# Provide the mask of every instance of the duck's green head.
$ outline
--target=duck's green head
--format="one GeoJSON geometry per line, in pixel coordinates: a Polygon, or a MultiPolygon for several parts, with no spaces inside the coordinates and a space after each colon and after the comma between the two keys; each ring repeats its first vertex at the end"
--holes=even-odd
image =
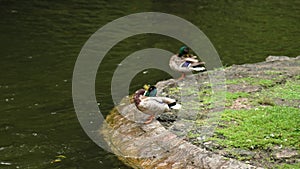
{"type": "Polygon", "coordinates": [[[179,55],[180,57],[184,55],[189,53],[189,48],[186,46],[182,46],[179,51],[179,55]]]}
{"type": "Polygon", "coordinates": [[[157,93],[157,88],[154,86],[150,86],[147,90],[145,94],[145,96],[150,97],[155,97],[157,93]]]}

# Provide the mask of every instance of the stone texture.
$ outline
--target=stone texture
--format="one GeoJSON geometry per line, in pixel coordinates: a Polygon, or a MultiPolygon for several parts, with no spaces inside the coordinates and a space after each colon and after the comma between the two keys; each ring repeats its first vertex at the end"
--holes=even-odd
{"type": "MultiPolygon", "coordinates": [[[[112,151],[125,163],[133,168],[154,169],[204,169],[231,168],[235,169],[252,168],[260,168],[245,163],[216,154],[194,145],[185,140],[186,133],[194,128],[193,119],[193,107],[189,107],[186,113],[179,115],[174,123],[167,129],[160,123],[156,120],[146,126],[143,122],[147,119],[148,115],[146,115],[137,110],[135,106],[130,102],[130,98],[126,97],[122,103],[107,116],[107,120],[108,126],[104,125],[101,130],[103,137],[110,146],[112,151]]],[[[225,70],[227,78],[257,77],[257,72],[276,71],[287,77],[292,74],[299,74],[299,66],[300,58],[272,57],[268,57],[267,62],[263,62],[255,64],[235,65],[225,70]],[[292,71],[285,71],[288,69],[292,71]]],[[[178,85],[184,87],[187,85],[197,85],[208,80],[208,73],[205,72],[194,76],[197,83],[189,83],[189,77],[186,78],[185,82],[178,82],[173,79],[157,83],[158,92],[163,94],[163,89],[167,86],[178,85]]],[[[297,155],[293,152],[281,151],[274,155],[277,158],[288,158],[297,155]]],[[[238,87],[250,93],[253,91],[261,90],[261,87],[254,88],[248,85],[242,86],[235,86],[231,85],[229,89],[238,87]]],[[[240,99],[237,102],[241,108],[248,101],[240,99]]],[[[240,151],[247,156],[254,156],[250,152],[240,151]]],[[[273,78],[268,73],[265,78],[273,78]]],[[[190,100],[188,93],[185,100],[190,100]]]]}
{"type": "Polygon", "coordinates": [[[271,56],[271,55],[267,57],[266,60],[267,62],[278,61],[290,60],[290,57],[286,56],[271,56]]]}
{"type": "Polygon", "coordinates": [[[283,150],[276,152],[274,156],[276,159],[286,159],[294,157],[299,155],[297,151],[296,150],[284,149],[283,150]]]}
{"type": "Polygon", "coordinates": [[[259,168],[235,160],[226,158],[203,149],[192,144],[184,140],[163,127],[157,120],[147,125],[137,123],[129,120],[121,114],[138,114],[139,112],[132,104],[128,105],[129,109],[119,109],[122,113],[117,112],[116,110],[107,117],[110,127],[103,127],[101,131],[105,136],[105,139],[111,146],[112,151],[118,155],[122,160],[133,168],[158,169],[184,169],[189,168],[198,169],[237,168],[259,168]]]}

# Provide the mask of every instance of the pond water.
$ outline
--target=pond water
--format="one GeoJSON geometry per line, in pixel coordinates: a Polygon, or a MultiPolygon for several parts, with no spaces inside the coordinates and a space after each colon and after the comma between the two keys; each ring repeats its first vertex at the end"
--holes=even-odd
{"type": "MultiPolygon", "coordinates": [[[[74,65],[81,48],[92,34],[107,23],[126,15],[139,12],[147,12],[152,11],[169,13],[184,18],[199,27],[208,37],[214,45],[218,52],[224,65],[250,63],[262,61],[269,55],[285,55],[294,57],[300,55],[299,41],[300,13],[300,1],[289,0],[285,1],[279,0],[256,1],[210,0],[164,1],[146,0],[142,2],[137,0],[129,1],[114,0],[116,1],[76,0],[61,1],[55,0],[31,0],[27,1],[7,0],[0,0],[0,33],[0,47],[1,51],[0,72],[0,168],[61,168],[65,169],[78,168],[124,169],[128,168],[113,155],[103,150],[92,142],[84,132],[78,121],[73,107],[71,82],[74,65]]],[[[104,116],[114,107],[110,93],[110,83],[113,72],[121,61],[127,56],[136,51],[147,48],[161,48],[176,53],[182,44],[174,39],[159,35],[148,34],[129,37],[113,47],[105,57],[98,71],[96,83],[96,96],[101,104],[100,109],[104,116]]],[[[152,84],[159,80],[168,79],[169,75],[157,70],[149,69],[146,74],[140,73],[132,80],[130,91],[132,92],[146,83],[152,84]]]]}

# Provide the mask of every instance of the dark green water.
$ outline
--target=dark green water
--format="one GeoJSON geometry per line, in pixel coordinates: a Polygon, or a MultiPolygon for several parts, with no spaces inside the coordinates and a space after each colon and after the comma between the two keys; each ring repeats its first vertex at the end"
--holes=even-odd
{"type": "MultiPolygon", "coordinates": [[[[93,143],[82,130],[76,117],[72,101],[71,84],[73,68],[81,48],[90,35],[107,23],[125,15],[140,12],[155,11],[173,14],[183,18],[198,26],[208,37],[219,52],[223,65],[239,64],[263,61],[269,55],[282,55],[295,56],[300,55],[299,41],[300,33],[300,1],[292,0],[270,0],[264,1],[254,0],[249,2],[245,0],[236,1],[230,0],[223,0],[151,1],[123,1],[119,0],[111,1],[82,0],[62,1],[31,0],[27,1],[7,0],[0,0],[0,50],[0,94],[0,168],[61,168],[65,169],[78,168],[97,168],[101,169],[128,168],[113,155],[104,151],[93,143]],[[67,157],[60,162],[50,163],[60,154],[67,157]]],[[[110,83],[113,72],[119,62],[134,51],[152,47],[165,49],[175,53],[182,44],[168,37],[156,35],[139,35],[127,39],[119,43],[108,53],[98,71],[96,86],[97,99],[101,102],[100,109],[105,116],[113,106],[110,94],[110,83]]],[[[149,70],[147,74],[140,74],[132,81],[131,92],[145,83],[152,83],[170,77],[166,74],[155,70],[149,70]]]]}

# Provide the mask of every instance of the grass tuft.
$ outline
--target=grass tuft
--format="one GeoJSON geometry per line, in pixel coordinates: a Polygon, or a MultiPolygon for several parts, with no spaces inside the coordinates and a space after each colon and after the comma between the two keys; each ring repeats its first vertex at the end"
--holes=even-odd
{"type": "Polygon", "coordinates": [[[243,110],[226,110],[223,114],[222,119],[225,127],[217,129],[217,133],[223,135],[226,139],[216,139],[219,143],[221,145],[234,148],[255,149],[258,148],[267,149],[275,145],[282,145],[288,147],[292,147],[299,150],[300,134],[300,116],[299,109],[290,107],[274,106],[276,107],[260,107],[259,109],[243,110]]]}
{"type": "Polygon", "coordinates": [[[270,87],[275,85],[273,84],[277,83],[273,80],[267,79],[263,79],[248,77],[244,78],[230,80],[228,80],[227,79],[226,84],[241,84],[258,85],[264,87],[270,87]]]}
{"type": "Polygon", "coordinates": [[[285,99],[290,100],[300,100],[300,80],[295,81],[297,82],[289,81],[288,81],[283,85],[279,85],[272,88],[271,88],[263,93],[264,94],[268,96],[268,97],[277,98],[285,99]]]}

